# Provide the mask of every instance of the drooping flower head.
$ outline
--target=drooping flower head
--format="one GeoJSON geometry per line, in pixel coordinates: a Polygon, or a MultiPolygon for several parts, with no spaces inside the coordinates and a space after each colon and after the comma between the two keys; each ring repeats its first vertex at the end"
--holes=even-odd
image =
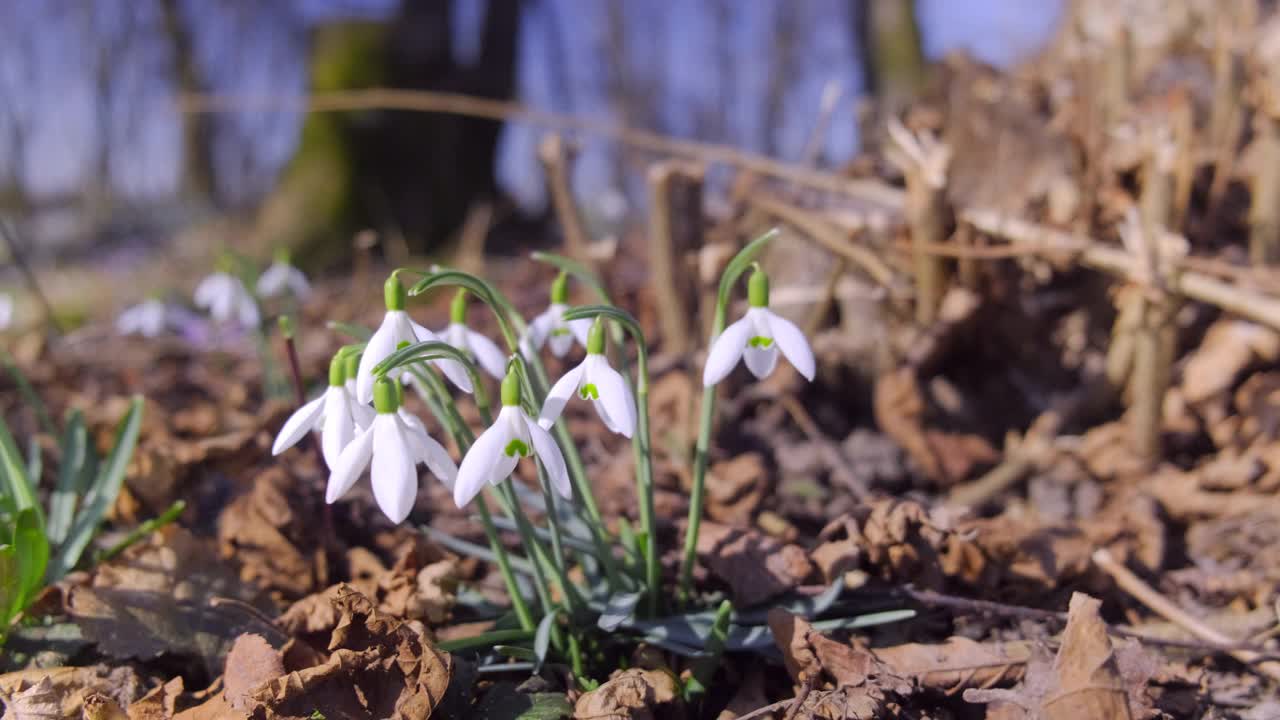
{"type": "Polygon", "coordinates": [[[505,356],[493,341],[481,334],[472,330],[466,325],[467,293],[466,289],[459,289],[452,300],[450,312],[450,325],[439,334],[450,345],[466,354],[477,362],[484,370],[497,379],[503,379],[505,372],[505,356]]]}
{"type": "Polygon", "coordinates": [[[341,453],[353,439],[358,431],[366,427],[372,422],[374,413],[370,407],[356,403],[345,388],[345,369],[348,353],[339,351],[331,361],[329,371],[329,385],[321,396],[303,405],[288,418],[278,434],[272,448],[272,455],[278,455],[298,442],[310,431],[319,431],[321,436],[321,449],[326,465],[331,469],[335,467],[341,453]]]}
{"type": "Polygon", "coordinates": [[[231,273],[231,260],[229,256],[223,256],[219,261],[218,270],[201,281],[194,293],[194,301],[197,306],[208,310],[214,320],[222,323],[235,322],[245,329],[256,329],[260,322],[260,316],[256,301],[238,277],[231,273]]]}
{"type": "Polygon", "coordinates": [[[776,367],[779,353],[785,356],[802,376],[811,381],[815,373],[815,360],[811,349],[801,330],[793,323],[769,310],[769,281],[764,271],[757,266],[748,281],[748,296],[749,308],[744,317],[728,326],[717,338],[713,338],[704,369],[704,386],[712,386],[725,378],[741,359],[757,378],[762,379],[771,374],[776,367]]]}
{"type": "Polygon", "coordinates": [[[292,265],[289,248],[281,247],[276,250],[273,263],[259,276],[256,287],[258,295],[265,298],[275,297],[287,292],[300,300],[304,299],[310,294],[310,285],[305,275],[302,271],[292,265]]]}
{"type": "MultiPolygon", "coordinates": [[[[405,311],[406,292],[397,275],[394,271],[384,284],[384,297],[386,313],[381,324],[368,341],[358,367],[356,382],[357,399],[364,404],[372,401],[374,381],[373,369],[403,343],[440,340],[433,332],[413,321],[405,311]]],[[[472,384],[464,368],[455,360],[441,359],[432,361],[452,383],[465,392],[473,392],[472,384]]]]}
{"type": "Polygon", "coordinates": [[[124,310],[116,317],[116,331],[122,335],[129,335],[136,334],[151,338],[157,337],[166,329],[168,313],[166,303],[156,298],[151,298],[124,310]]]}
{"type": "Polygon", "coordinates": [[[634,398],[623,377],[610,366],[605,351],[605,335],[602,321],[598,317],[589,330],[587,345],[587,355],[584,361],[561,377],[549,390],[537,423],[544,429],[549,428],[561,414],[568,401],[575,395],[592,403],[601,419],[610,430],[630,438],[635,428],[637,411],[634,398]]]}
{"type": "Polygon", "coordinates": [[[458,468],[443,447],[429,436],[420,422],[413,418],[414,425],[407,423],[401,411],[403,390],[394,378],[380,377],[374,383],[373,393],[376,416],[367,429],[360,431],[340,455],[330,475],[326,492],[326,503],[334,503],[349,490],[367,467],[369,467],[374,498],[381,510],[395,523],[402,522],[412,509],[418,490],[416,465],[421,462],[438,478],[448,486],[452,486],[458,473],[458,468]]]}
{"type": "Polygon", "coordinates": [[[542,313],[533,319],[520,343],[521,351],[527,358],[532,355],[546,343],[556,357],[564,357],[572,347],[575,339],[585,347],[587,340],[587,335],[591,321],[585,318],[571,321],[564,320],[563,316],[566,310],[568,274],[561,272],[551,286],[549,307],[542,313]]]}
{"type": "Polygon", "coordinates": [[[492,425],[479,436],[462,461],[454,488],[454,500],[458,507],[465,507],[487,484],[496,485],[510,476],[521,458],[536,456],[542,463],[556,491],[566,499],[571,498],[572,494],[566,465],[560,449],[551,435],[522,409],[520,379],[518,372],[514,369],[508,372],[501,385],[502,408],[492,425]]]}

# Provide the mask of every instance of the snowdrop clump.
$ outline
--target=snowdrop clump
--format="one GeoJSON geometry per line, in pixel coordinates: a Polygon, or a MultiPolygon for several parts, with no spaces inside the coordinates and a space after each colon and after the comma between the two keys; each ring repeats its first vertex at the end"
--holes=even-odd
{"type": "Polygon", "coordinates": [[[260,297],[269,298],[280,296],[287,293],[300,300],[305,300],[311,291],[310,285],[304,273],[291,264],[289,251],[283,248],[277,251],[273,263],[259,276],[256,286],[257,293],[260,297]]]}

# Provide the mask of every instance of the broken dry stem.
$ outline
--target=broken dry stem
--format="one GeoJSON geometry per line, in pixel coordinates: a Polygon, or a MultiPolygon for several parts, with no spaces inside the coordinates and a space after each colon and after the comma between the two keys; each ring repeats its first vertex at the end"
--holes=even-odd
{"type": "Polygon", "coordinates": [[[1255,142],[1259,149],[1257,169],[1253,178],[1249,218],[1250,232],[1250,261],[1255,265],[1273,265],[1280,261],[1280,118],[1264,111],[1258,118],[1258,136],[1255,142]]]}
{"type": "Polygon", "coordinates": [[[574,198],[570,180],[570,170],[574,155],[560,134],[552,132],[544,136],[538,147],[538,156],[544,169],[553,204],[564,234],[565,254],[581,263],[591,265],[588,250],[589,238],[580,208],[574,198]]]}
{"type": "Polygon", "coordinates": [[[1094,564],[1108,574],[1120,588],[1164,618],[1180,626],[1196,637],[1221,649],[1237,660],[1252,667],[1262,674],[1274,680],[1280,680],[1280,661],[1264,659],[1264,655],[1258,651],[1233,647],[1237,644],[1233,639],[1206,625],[1186,612],[1141,579],[1115,559],[1107,549],[1101,548],[1093,552],[1092,559],[1094,564]]]}

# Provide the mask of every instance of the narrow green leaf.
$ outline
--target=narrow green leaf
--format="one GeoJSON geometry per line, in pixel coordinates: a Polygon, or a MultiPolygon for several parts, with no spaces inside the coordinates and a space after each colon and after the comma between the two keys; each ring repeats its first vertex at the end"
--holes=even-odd
{"type": "Polygon", "coordinates": [[[9,608],[9,617],[15,615],[27,605],[41,587],[50,554],[49,545],[35,508],[28,508],[18,513],[13,533],[13,546],[16,551],[17,559],[18,591],[13,603],[9,608]]]}
{"type": "Polygon", "coordinates": [[[59,545],[65,540],[73,518],[77,500],[87,484],[88,475],[84,472],[88,459],[88,439],[82,413],[77,409],[69,413],[60,442],[61,461],[56,486],[50,497],[46,533],[53,545],[59,545]]]}
{"type": "Polygon", "coordinates": [[[17,607],[21,586],[17,550],[12,544],[0,544],[0,645],[7,632],[7,628],[15,612],[13,608],[17,607]]]}
{"type": "Polygon", "coordinates": [[[43,457],[37,437],[33,436],[28,438],[27,457],[27,476],[31,481],[33,485],[38,487],[43,474],[43,457]]]}
{"type": "Polygon", "coordinates": [[[534,638],[534,634],[523,630],[514,629],[510,630],[497,630],[470,637],[438,642],[436,644],[436,648],[450,653],[468,649],[481,648],[491,648],[497,645],[514,642],[527,641],[534,638]]]}
{"type": "Polygon", "coordinates": [[[549,651],[552,629],[557,619],[558,612],[553,611],[544,616],[537,627],[534,639],[534,651],[536,658],[534,672],[537,673],[545,662],[549,651]]]}
{"type": "Polygon", "coordinates": [[[619,593],[612,596],[597,621],[597,627],[607,632],[612,632],[624,623],[634,619],[635,609],[644,592],[637,591],[629,593],[619,593]]]}
{"type": "Polygon", "coordinates": [[[685,685],[685,695],[687,700],[696,700],[706,692],[720,664],[720,660],[726,644],[733,608],[732,603],[728,600],[724,600],[717,610],[715,618],[704,646],[704,656],[698,659],[693,665],[691,674],[685,685]]]}
{"type": "Polygon", "coordinates": [[[534,651],[526,647],[506,645],[495,645],[493,648],[494,652],[504,656],[518,660],[532,662],[536,662],[538,658],[534,651]]]}
{"type": "MultiPolygon", "coordinates": [[[[0,474],[11,498],[16,513],[33,507],[40,517],[40,511],[35,494],[35,489],[29,476],[14,439],[6,423],[0,417],[0,474]]],[[[39,518],[43,525],[43,517],[39,518]]]]}
{"type": "Polygon", "coordinates": [[[186,508],[186,502],[182,500],[177,500],[158,516],[142,523],[127,534],[126,536],[95,558],[95,563],[109,560],[152,533],[177,519],[186,508]]]}
{"type": "Polygon", "coordinates": [[[114,503],[122,486],[129,461],[136,447],[143,413],[143,398],[135,396],[126,415],[121,421],[112,450],[87,493],[83,504],[73,522],[66,543],[59,549],[50,573],[50,580],[57,580],[75,567],[106,514],[114,503]]]}

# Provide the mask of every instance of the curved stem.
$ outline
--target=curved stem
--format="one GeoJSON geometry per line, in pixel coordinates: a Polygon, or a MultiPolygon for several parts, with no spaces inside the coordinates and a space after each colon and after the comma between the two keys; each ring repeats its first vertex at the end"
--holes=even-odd
{"type": "Polygon", "coordinates": [[[630,333],[637,348],[637,378],[634,388],[637,410],[637,423],[632,442],[636,465],[636,487],[639,517],[644,538],[643,557],[648,611],[650,616],[657,616],[661,586],[661,575],[657,544],[657,533],[655,520],[651,438],[649,424],[649,381],[647,341],[637,321],[629,314],[611,305],[577,307],[564,313],[567,320],[601,316],[613,321],[612,326],[630,333]]]}
{"type": "MultiPolygon", "coordinates": [[[[704,389],[700,411],[699,432],[695,448],[693,478],[682,559],[679,576],[678,602],[683,606],[689,599],[692,589],[692,575],[705,497],[705,478],[711,434],[713,428],[715,412],[716,387],[712,385],[704,389]]],[[[776,238],[779,233],[777,229],[772,229],[749,243],[728,263],[721,277],[713,319],[712,334],[713,339],[724,331],[730,294],[735,283],[767,243],[776,238]]]]}

